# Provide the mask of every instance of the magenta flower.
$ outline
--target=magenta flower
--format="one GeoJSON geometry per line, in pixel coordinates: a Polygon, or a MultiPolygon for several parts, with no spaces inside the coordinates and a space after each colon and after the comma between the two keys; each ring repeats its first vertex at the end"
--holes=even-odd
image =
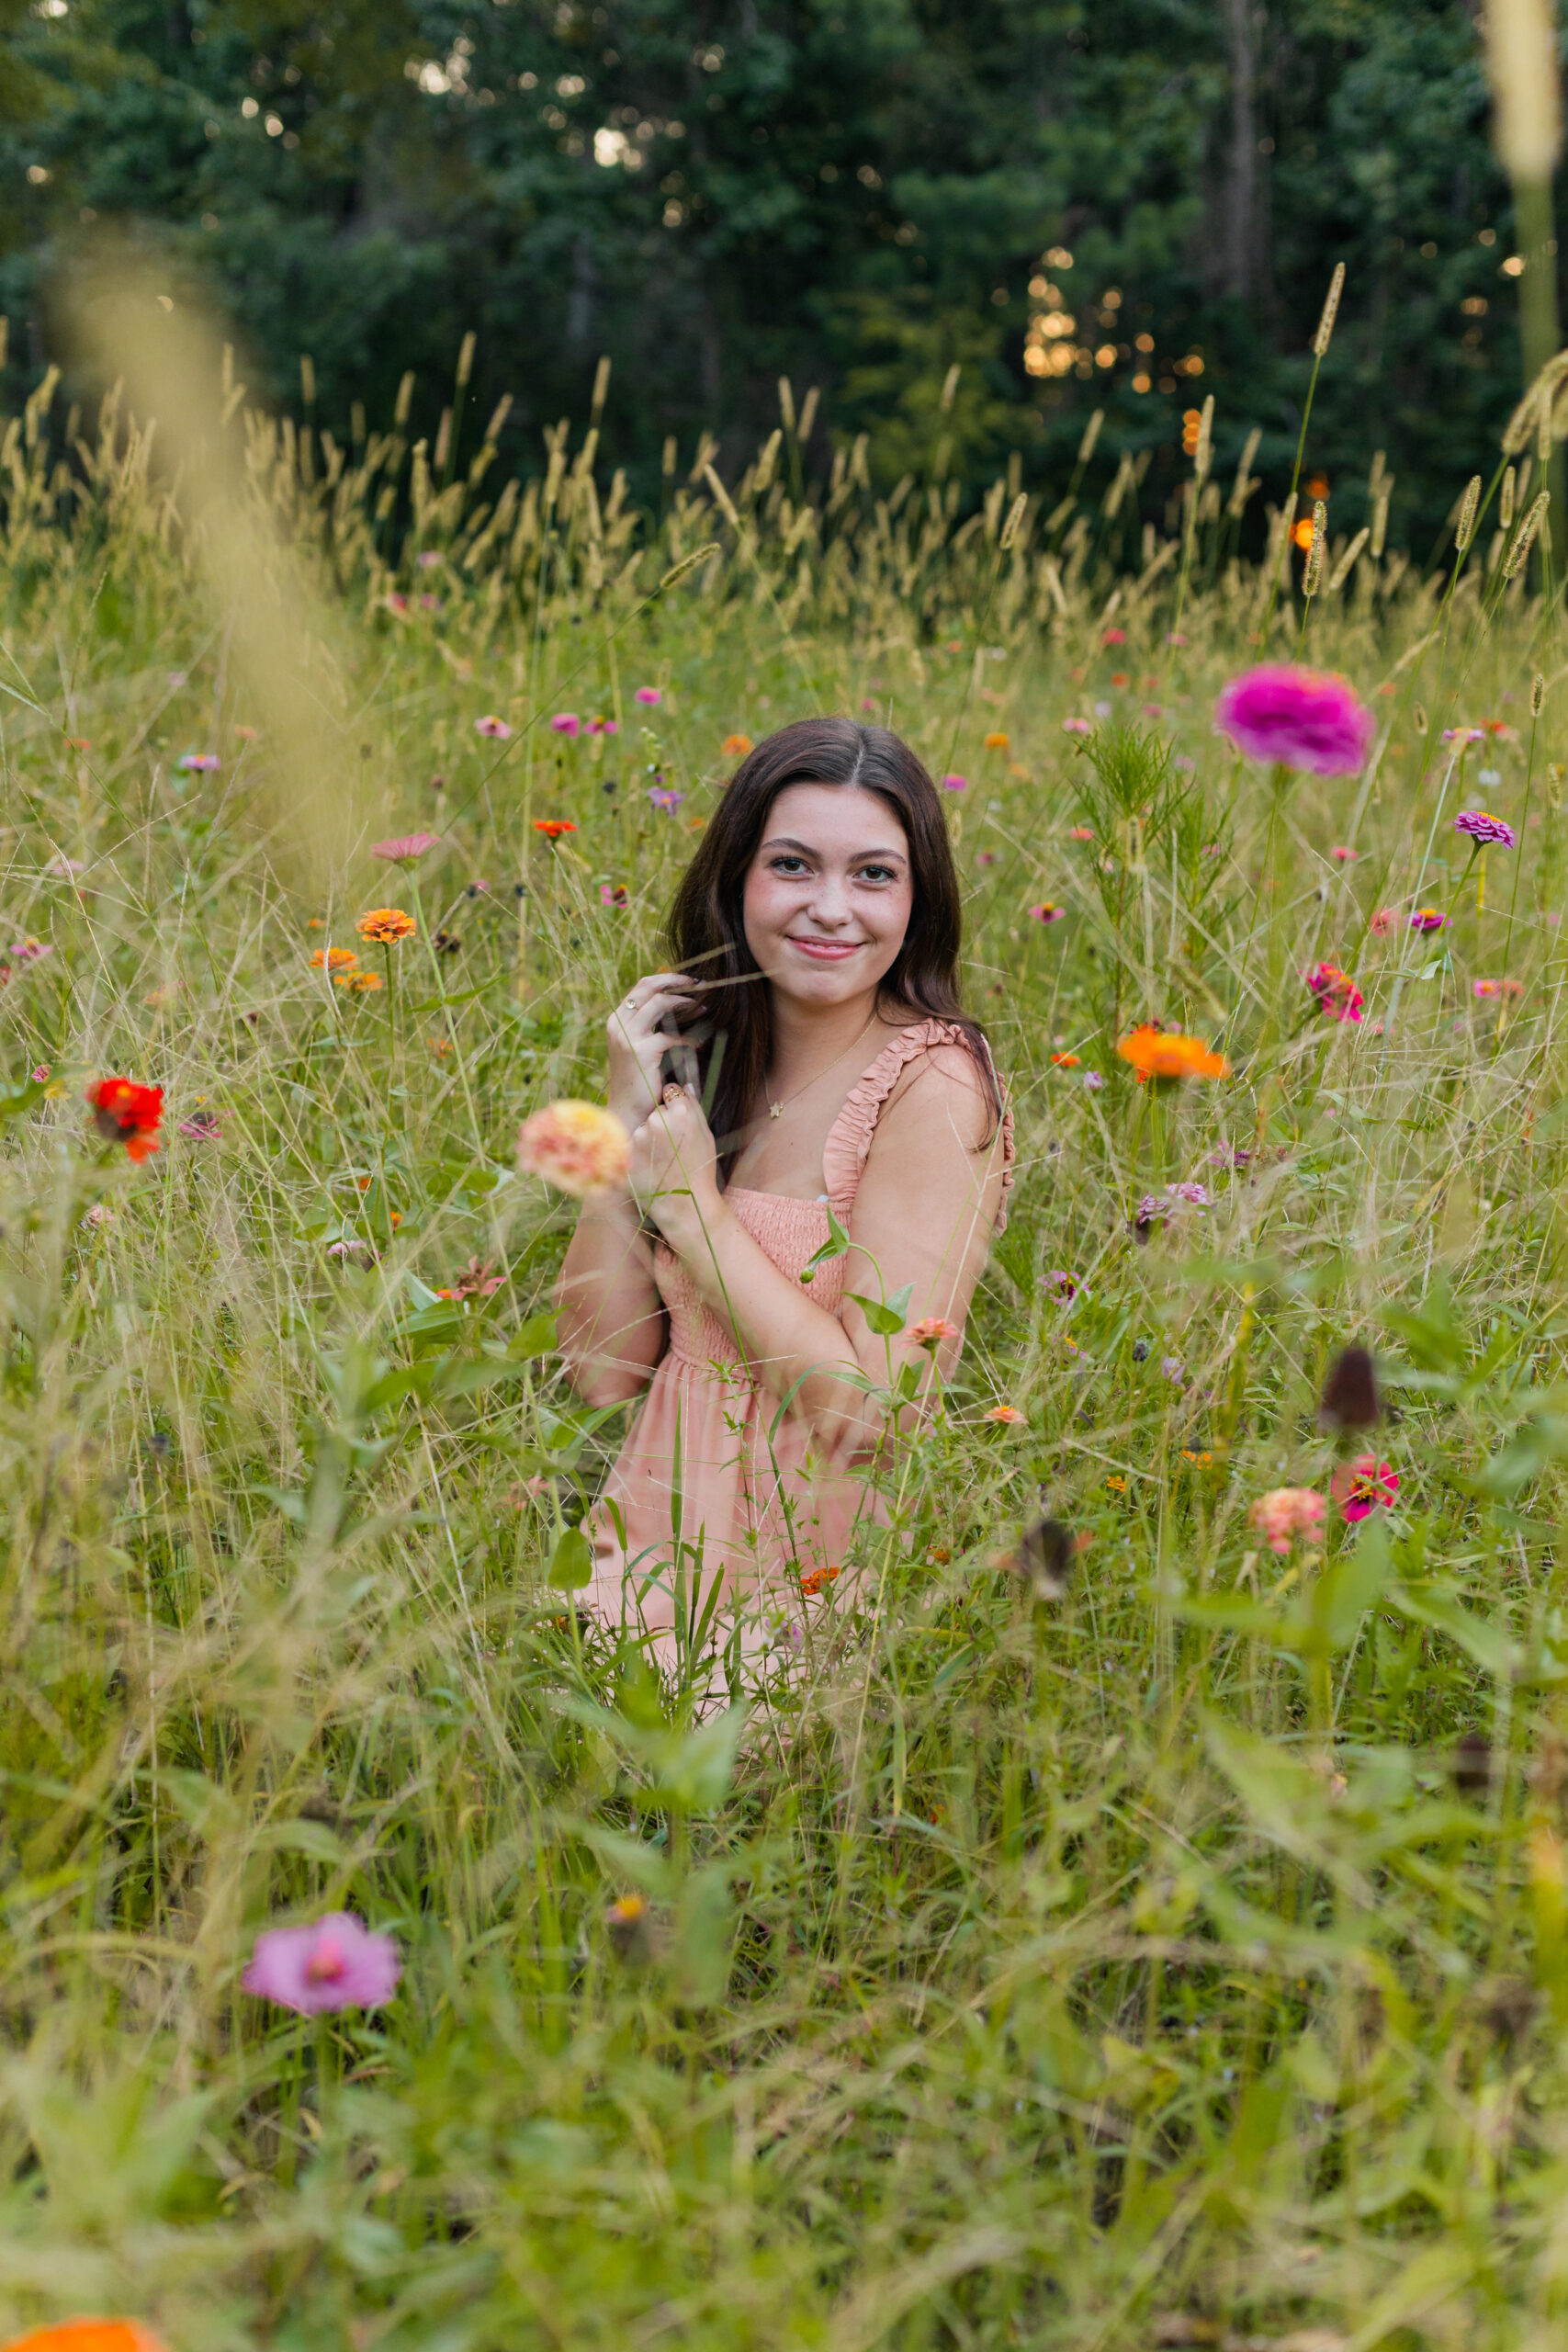
{"type": "Polygon", "coordinates": [[[1430,907],[1421,907],[1413,911],[1409,918],[1409,927],[1420,933],[1431,933],[1444,927],[1449,918],[1442,912],[1430,907]]]}
{"type": "Polygon", "coordinates": [[[1375,720],[1346,679],[1291,665],[1263,664],[1229,682],[1216,704],[1215,724],[1247,757],[1322,776],[1357,774],[1364,766],[1375,731],[1375,720]]]}
{"type": "Polygon", "coordinates": [[[1355,861],[1359,854],[1352,848],[1341,845],[1337,845],[1331,849],[1330,854],[1335,861],[1342,864],[1355,861]]]}
{"type": "Polygon", "coordinates": [[[551,730],[575,740],[581,730],[581,721],[577,714],[570,712],[563,712],[556,714],[550,720],[551,730]]]}
{"type": "Polygon", "coordinates": [[[625,909],[629,906],[629,894],[626,885],[604,882],[600,885],[600,896],[602,904],[607,908],[625,909]]]}
{"type": "Polygon", "coordinates": [[[1211,1197],[1206,1188],[1200,1182],[1189,1181],[1171,1183],[1167,1188],[1168,1194],[1172,1200],[1201,1207],[1208,1207],[1211,1204],[1211,1197]]]}
{"type": "Polygon", "coordinates": [[[1090,722],[1086,718],[1075,716],[1066,718],[1062,723],[1064,731],[1078,735],[1086,736],[1092,731],[1090,722]]]}
{"type": "Polygon", "coordinates": [[[961,774],[952,773],[944,775],[942,779],[942,789],[951,792],[960,792],[968,788],[968,779],[961,774]]]}
{"type": "Polygon", "coordinates": [[[408,836],[395,837],[371,845],[371,854],[381,860],[404,865],[412,865],[427,854],[436,843],[438,837],[427,832],[418,832],[408,836]]]}
{"type": "Polygon", "coordinates": [[[1463,726],[1442,729],[1441,740],[1445,742],[1457,742],[1463,748],[1471,743],[1484,741],[1485,731],[1482,727],[1463,726]]]}
{"type": "Polygon", "coordinates": [[[1460,812],[1453,820],[1453,830],[1466,836],[1479,847],[1496,845],[1510,849],[1516,846],[1517,837],[1514,827],[1482,809],[1466,809],[1460,812]]]}
{"type": "Polygon", "coordinates": [[[494,714],[487,714],[475,721],[476,730],[481,737],[498,741],[507,741],[512,737],[513,729],[505,720],[494,714]]]}
{"type": "Polygon", "coordinates": [[[214,753],[191,753],[183,754],[175,763],[181,772],[204,774],[217,772],[220,765],[220,757],[214,753]]]}
{"type": "Polygon", "coordinates": [[[241,1980],[244,1989],[302,2014],[315,2014],[350,2007],[377,2008],[391,1998],[401,1967],[393,1938],[372,1932],[353,1914],[337,1912],[309,1926],[266,1931],[258,1937],[253,1956],[241,1980]]]}
{"type": "Polygon", "coordinates": [[[41,959],[53,952],[52,945],[30,935],[20,942],[12,943],[7,952],[17,963],[25,966],[41,959]]]}
{"type": "Polygon", "coordinates": [[[1070,1302],[1076,1295],[1079,1286],[1077,1279],[1070,1271],[1056,1268],[1046,1272],[1041,1277],[1041,1288],[1049,1300],[1064,1303],[1070,1302]]]}
{"type": "Polygon", "coordinates": [[[662,813],[672,814],[686,796],[675,788],[660,785],[649,786],[648,797],[652,806],[662,813]]]}
{"type": "Polygon", "coordinates": [[[1354,1524],[1368,1517],[1375,1510],[1384,1508],[1393,1503],[1400,1489],[1400,1479],[1391,1464],[1367,1453],[1336,1470],[1330,1481],[1331,1492],[1347,1523],[1354,1524]]]}
{"type": "Polygon", "coordinates": [[[639,705],[647,707],[658,707],[662,701],[662,690],[656,686],[642,686],[636,690],[634,699],[639,705]]]}
{"type": "Polygon", "coordinates": [[[1065,907],[1055,902],[1046,901],[1031,907],[1026,910],[1031,918],[1043,924],[1050,924],[1065,918],[1067,910],[1065,907]]]}
{"type": "Polygon", "coordinates": [[[177,1122],[177,1132],[189,1138],[210,1141],[217,1141],[220,1134],[220,1121],[218,1114],[209,1110],[195,1110],[189,1119],[177,1122]]]}
{"type": "Polygon", "coordinates": [[[1359,1023],[1362,1017],[1364,1003],[1363,994],[1349,975],[1331,963],[1322,962],[1302,976],[1324,1013],[1337,1022],[1359,1023]]]}
{"type": "Polygon", "coordinates": [[[618,723],[615,719],[595,716],[588,720],[588,731],[591,736],[613,736],[618,733],[618,723]]]}

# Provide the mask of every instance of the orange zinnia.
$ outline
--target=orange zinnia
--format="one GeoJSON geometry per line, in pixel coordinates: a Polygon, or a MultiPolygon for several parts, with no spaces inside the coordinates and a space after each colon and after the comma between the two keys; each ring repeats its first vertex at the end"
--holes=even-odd
{"type": "Polygon", "coordinates": [[[578,828],[573,821],[558,819],[534,820],[533,829],[541,833],[552,842],[565,834],[575,831],[578,828]]]}
{"type": "Polygon", "coordinates": [[[744,757],[752,751],[753,745],[750,738],[742,733],[733,733],[725,738],[722,748],[723,755],[732,757],[744,757]]]}
{"type": "Polygon", "coordinates": [[[1010,739],[1005,731],[996,730],[987,734],[984,740],[984,749],[1004,751],[1009,748],[1010,739]]]}
{"type": "Polygon", "coordinates": [[[355,928],[366,940],[387,946],[402,941],[415,934],[417,928],[415,920],[400,908],[382,908],[370,910],[357,919],[355,928]]]}
{"type": "Polygon", "coordinates": [[[1230,1075],[1230,1065],[1224,1057],[1213,1051],[1196,1037],[1163,1032],[1150,1023],[1138,1026],[1117,1044],[1117,1054],[1133,1067],[1140,1080],[1221,1079],[1230,1075]]]}
{"type": "Polygon", "coordinates": [[[310,960],[312,968],[323,968],[333,973],[352,968],[357,962],[356,952],[342,947],[332,947],[325,950],[318,949],[311,954],[310,960]]]}

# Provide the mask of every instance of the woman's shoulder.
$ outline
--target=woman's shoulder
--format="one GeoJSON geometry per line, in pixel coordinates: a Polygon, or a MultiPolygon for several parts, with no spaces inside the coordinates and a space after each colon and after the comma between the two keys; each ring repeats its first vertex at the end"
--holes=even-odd
{"type": "Polygon", "coordinates": [[[912,1023],[901,1035],[902,1066],[886,1097],[884,1118],[891,1133],[899,1133],[925,1119],[937,1116],[967,1136],[970,1127],[977,1130],[972,1140],[976,1148],[996,1127],[996,1095],[1003,1091],[993,1061],[987,1070],[979,1057],[983,1053],[989,1061],[989,1047],[982,1036],[978,1051],[968,1032],[953,1023],[934,1017],[912,1023]]]}

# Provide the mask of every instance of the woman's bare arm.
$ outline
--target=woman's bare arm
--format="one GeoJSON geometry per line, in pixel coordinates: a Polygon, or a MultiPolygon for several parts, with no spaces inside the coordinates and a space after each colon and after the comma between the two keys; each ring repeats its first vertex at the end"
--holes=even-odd
{"type": "MultiPolygon", "coordinates": [[[[633,1181],[711,1306],[732,1329],[751,1374],[806,1421],[832,1459],[849,1459],[875,1444],[884,1412],[855,1375],[884,1386],[920,1349],[909,1339],[885,1340],[872,1332],[862,1310],[847,1302],[841,1319],[812,1303],[808,1292],[780,1272],[727,1207],[712,1178],[712,1143],[698,1106],[688,1098],[657,1113],[634,1137],[633,1181]]],[[[879,1299],[911,1284],[907,1321],[937,1316],[961,1327],[994,1229],[1003,1177],[999,1139],[986,1147],[993,1121],[974,1064],[962,1047],[934,1052],[881,1116],[855,1204],[845,1290],[879,1299]]],[[[958,1350],[954,1340],[939,1351],[938,1363],[949,1367],[958,1350]]]]}
{"type": "Polygon", "coordinates": [[[573,1385],[588,1404],[599,1406],[627,1401],[643,1391],[662,1355],[667,1339],[662,1302],[654,1279],[652,1247],[642,1230],[640,1212],[625,1190],[589,1197],[584,1203],[558,1283],[556,1293],[562,1350],[573,1385]]]}

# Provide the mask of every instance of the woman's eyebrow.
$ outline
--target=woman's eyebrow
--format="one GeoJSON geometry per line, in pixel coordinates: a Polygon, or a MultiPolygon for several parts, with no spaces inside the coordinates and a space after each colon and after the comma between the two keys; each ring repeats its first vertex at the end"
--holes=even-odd
{"type": "MultiPolygon", "coordinates": [[[[822,854],[817,848],[790,837],[773,837],[761,845],[762,850],[778,848],[791,850],[807,856],[818,857],[822,854]]],[[[897,859],[904,863],[904,854],[895,848],[874,847],[854,852],[852,862],[857,863],[870,858],[897,859]]]]}

